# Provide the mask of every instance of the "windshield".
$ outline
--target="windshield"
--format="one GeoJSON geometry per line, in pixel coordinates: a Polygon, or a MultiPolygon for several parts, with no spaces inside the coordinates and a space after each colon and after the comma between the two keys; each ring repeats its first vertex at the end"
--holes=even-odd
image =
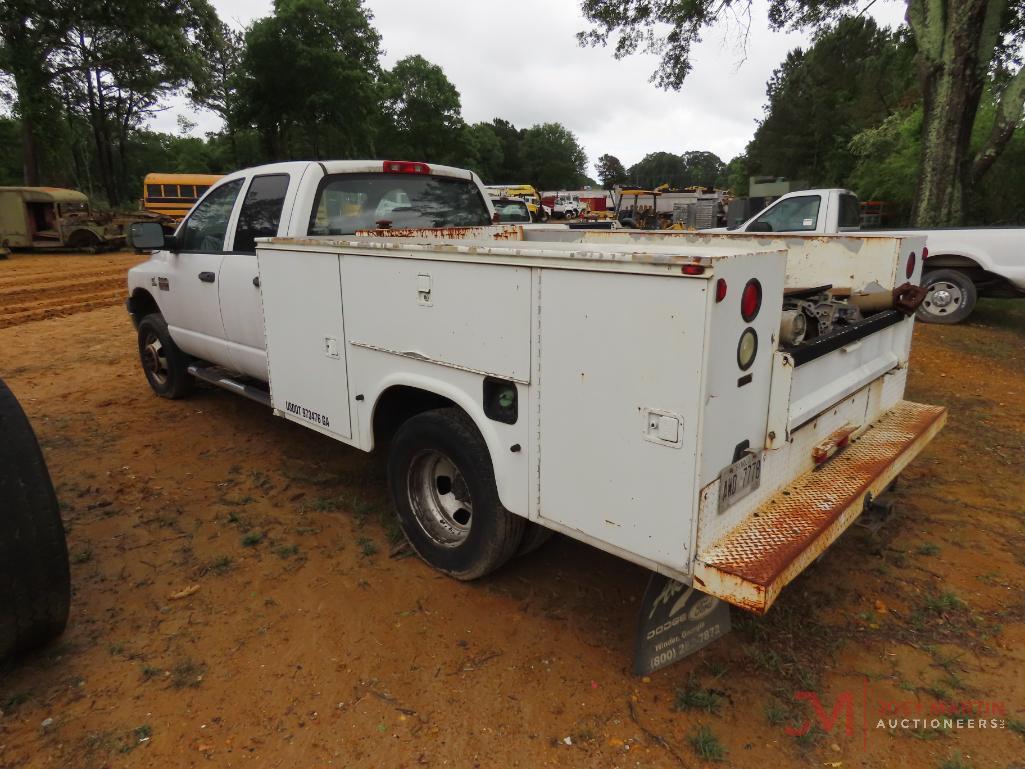
{"type": "Polygon", "coordinates": [[[308,235],[339,235],[352,234],[357,231],[381,228],[421,228],[488,225],[492,222],[489,210],[474,181],[447,177],[407,174],[360,173],[330,175],[322,181],[311,217],[308,235]]]}
{"type": "Polygon", "coordinates": [[[88,204],[80,202],[66,202],[59,205],[60,214],[63,216],[67,216],[73,214],[88,214],[88,204]]]}
{"type": "Polygon", "coordinates": [[[530,214],[525,202],[518,200],[506,200],[504,201],[493,201],[494,208],[499,215],[501,223],[530,222],[530,214]]]}

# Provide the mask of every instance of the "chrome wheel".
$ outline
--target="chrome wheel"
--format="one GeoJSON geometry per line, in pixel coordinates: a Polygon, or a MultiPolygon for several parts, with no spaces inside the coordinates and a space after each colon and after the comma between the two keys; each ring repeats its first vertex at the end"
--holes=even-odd
{"type": "Polygon", "coordinates": [[[142,361],[145,372],[158,384],[162,386],[167,384],[169,375],[167,360],[162,344],[155,333],[150,332],[145,338],[142,350],[142,361]]]}
{"type": "Polygon", "coordinates": [[[409,466],[407,481],[408,496],[411,509],[418,524],[435,543],[448,547],[454,547],[465,541],[469,534],[472,523],[473,504],[468,487],[458,467],[445,454],[432,450],[424,450],[417,454],[409,466]]]}
{"type": "Polygon", "coordinates": [[[923,304],[927,312],[937,315],[944,315],[956,311],[962,304],[964,297],[960,287],[949,281],[938,281],[930,286],[923,304]]]}

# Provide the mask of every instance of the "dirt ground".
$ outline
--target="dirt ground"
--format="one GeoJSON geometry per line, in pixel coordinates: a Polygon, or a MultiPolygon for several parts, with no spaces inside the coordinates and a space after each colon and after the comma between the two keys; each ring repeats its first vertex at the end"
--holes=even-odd
{"type": "Polygon", "coordinates": [[[647,576],[637,567],[561,537],[483,581],[467,585],[441,577],[415,558],[390,557],[394,533],[378,463],[363,454],[272,416],[265,408],[222,391],[206,388],[189,400],[170,402],[152,396],[138,367],[134,333],[122,305],[124,272],[138,256],[19,256],[0,262],[0,374],[19,396],[40,437],[62,505],[72,561],[73,601],[69,629],[60,641],[0,671],[0,767],[264,766],[269,767],[696,767],[712,764],[731,767],[910,767],[914,769],[1025,769],[1025,490],[1025,302],[986,302],[967,326],[917,326],[908,398],[949,406],[949,426],[904,475],[895,496],[898,513],[876,535],[856,526],[788,589],[765,619],[734,613],[734,632],[698,654],[642,680],[629,672],[636,610],[647,576]],[[985,703],[997,728],[875,728],[883,702],[906,713],[938,703],[985,703]],[[784,729],[813,715],[799,691],[815,691],[828,712],[850,692],[855,724],[791,737],[784,729]]]}

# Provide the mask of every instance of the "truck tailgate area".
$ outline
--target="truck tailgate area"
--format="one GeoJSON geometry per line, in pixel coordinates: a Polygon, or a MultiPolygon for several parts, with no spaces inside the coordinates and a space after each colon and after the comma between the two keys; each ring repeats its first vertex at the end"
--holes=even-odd
{"type": "Polygon", "coordinates": [[[901,401],[841,452],[813,472],[806,473],[768,499],[738,525],[697,555],[694,572],[695,584],[705,592],[755,613],[766,613],[782,589],[844,532],[862,512],[869,495],[878,496],[945,425],[947,411],[942,407],[901,401]]]}

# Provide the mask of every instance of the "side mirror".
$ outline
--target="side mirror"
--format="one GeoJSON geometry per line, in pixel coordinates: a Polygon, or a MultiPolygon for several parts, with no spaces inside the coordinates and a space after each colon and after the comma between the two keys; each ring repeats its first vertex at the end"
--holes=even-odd
{"type": "Polygon", "coordinates": [[[136,249],[157,250],[165,248],[165,238],[162,226],[156,222],[135,222],[130,225],[129,232],[129,245],[136,249]]]}
{"type": "Polygon", "coordinates": [[[746,231],[751,232],[772,232],[773,230],[772,226],[768,222],[760,221],[756,221],[747,227],[746,231]]]}

